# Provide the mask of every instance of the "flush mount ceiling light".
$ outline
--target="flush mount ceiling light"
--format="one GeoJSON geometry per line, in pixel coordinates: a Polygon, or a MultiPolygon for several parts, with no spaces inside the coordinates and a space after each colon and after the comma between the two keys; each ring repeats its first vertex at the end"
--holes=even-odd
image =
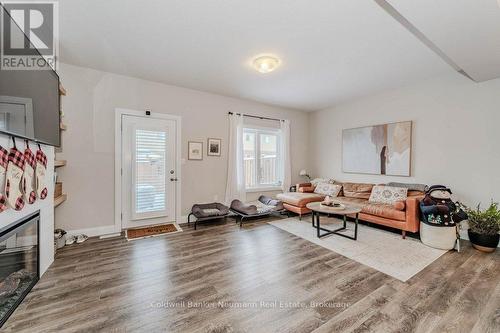
{"type": "Polygon", "coordinates": [[[256,70],[261,73],[267,73],[271,72],[276,69],[279,65],[281,61],[277,58],[272,56],[259,56],[253,60],[253,65],[256,70]]]}

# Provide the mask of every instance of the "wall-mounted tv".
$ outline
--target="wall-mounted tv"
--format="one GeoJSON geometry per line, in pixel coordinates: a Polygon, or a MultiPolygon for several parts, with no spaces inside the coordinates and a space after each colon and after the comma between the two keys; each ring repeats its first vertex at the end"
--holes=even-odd
{"type": "MultiPolygon", "coordinates": [[[[60,110],[59,87],[59,78],[56,72],[52,70],[26,70],[0,69],[0,133],[32,140],[37,142],[54,146],[60,146],[60,110]]],[[[22,34],[26,42],[31,44],[26,36],[4,8],[0,6],[4,20],[0,28],[0,33],[3,33],[3,29],[8,23],[12,33],[22,34]]],[[[45,61],[38,51],[36,56],[41,62],[45,61]]]]}

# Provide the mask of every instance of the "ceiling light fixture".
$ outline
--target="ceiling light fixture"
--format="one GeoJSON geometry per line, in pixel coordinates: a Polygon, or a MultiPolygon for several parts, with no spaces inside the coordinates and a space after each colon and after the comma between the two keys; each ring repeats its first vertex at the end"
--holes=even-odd
{"type": "Polygon", "coordinates": [[[267,73],[271,72],[276,69],[279,65],[281,61],[277,58],[272,56],[260,56],[256,58],[255,58],[253,62],[253,65],[256,70],[261,73],[267,73]]]}

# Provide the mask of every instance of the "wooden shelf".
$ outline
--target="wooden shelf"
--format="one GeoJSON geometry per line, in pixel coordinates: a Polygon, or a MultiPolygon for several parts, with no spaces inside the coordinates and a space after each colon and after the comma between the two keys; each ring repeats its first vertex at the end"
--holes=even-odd
{"type": "Polygon", "coordinates": [[[67,130],[67,126],[65,124],[61,123],[60,124],[60,130],[64,130],[63,131],[67,130]]]}
{"type": "Polygon", "coordinates": [[[65,194],[63,194],[58,197],[54,199],[54,207],[57,207],[58,206],[67,200],[67,195],[65,194]]]}
{"type": "Polygon", "coordinates": [[[59,94],[63,96],[66,96],[67,91],[66,90],[60,83],[59,88],[59,94]]]}
{"type": "Polygon", "coordinates": [[[56,168],[66,166],[67,162],[66,160],[55,160],[54,163],[54,167],[56,168]]]}

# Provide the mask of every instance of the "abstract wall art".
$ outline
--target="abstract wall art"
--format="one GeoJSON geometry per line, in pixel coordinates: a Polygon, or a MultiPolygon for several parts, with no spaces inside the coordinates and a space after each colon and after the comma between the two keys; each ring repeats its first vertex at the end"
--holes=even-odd
{"type": "Polygon", "coordinates": [[[357,128],[343,130],[342,164],[344,173],[358,173],[401,176],[410,176],[411,170],[412,140],[412,121],[401,122],[357,128]]]}

